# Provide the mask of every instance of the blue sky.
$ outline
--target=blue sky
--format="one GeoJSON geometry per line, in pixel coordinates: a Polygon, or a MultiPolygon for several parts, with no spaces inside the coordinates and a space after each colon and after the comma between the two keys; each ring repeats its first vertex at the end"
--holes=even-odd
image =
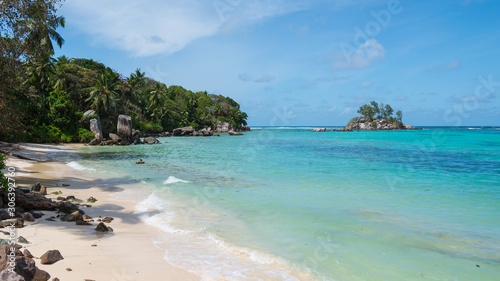
{"type": "Polygon", "coordinates": [[[500,16],[500,0],[443,0],[439,1],[415,0],[343,0],[333,1],[311,0],[306,1],[286,0],[152,0],[148,1],[112,0],[68,0],[58,13],[66,17],[66,28],[58,31],[67,40],[62,49],[56,51],[56,56],[84,57],[100,61],[126,76],[140,67],[147,75],[168,85],[180,85],[188,89],[229,96],[239,102],[243,110],[249,114],[249,124],[255,126],[343,125],[355,115],[359,106],[374,100],[392,105],[394,109],[404,111],[404,123],[423,126],[439,126],[500,125],[500,16]]]}

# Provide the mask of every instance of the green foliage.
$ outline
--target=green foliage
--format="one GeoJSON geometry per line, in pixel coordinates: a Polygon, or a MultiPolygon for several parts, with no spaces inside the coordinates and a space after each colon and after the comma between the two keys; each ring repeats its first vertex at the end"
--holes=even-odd
{"type": "Polygon", "coordinates": [[[354,117],[353,119],[352,117],[346,126],[348,127],[353,125],[358,121],[359,117],[354,117]]]}
{"type": "Polygon", "coordinates": [[[73,139],[79,142],[87,142],[91,141],[95,137],[93,133],[92,132],[88,130],[83,128],[79,128],[77,134],[77,139],[73,139]]]}
{"type": "Polygon", "coordinates": [[[42,143],[57,143],[61,142],[61,137],[62,133],[60,129],[52,125],[49,125],[43,124],[41,125],[36,127],[32,132],[30,136],[30,140],[31,142],[42,143]]]}
{"type": "Polygon", "coordinates": [[[80,58],[76,58],[70,60],[72,63],[83,68],[91,70],[94,70],[102,73],[109,69],[108,68],[103,64],[95,61],[91,59],[80,58]]]}
{"type": "Polygon", "coordinates": [[[48,115],[49,123],[57,127],[61,130],[65,132],[75,132],[75,126],[81,118],[82,114],[78,112],[76,108],[69,100],[69,96],[66,92],[60,91],[53,91],[48,98],[49,107],[50,109],[48,115]]]}
{"type": "MultiPolygon", "coordinates": [[[[387,119],[388,121],[393,123],[396,122],[400,125],[399,123],[402,123],[402,112],[398,111],[396,114],[396,118],[393,117],[394,110],[392,108],[389,104],[384,105],[383,103],[378,103],[372,100],[369,105],[367,104],[361,106],[357,112],[361,114],[364,117],[371,123],[375,118],[380,119],[387,119]]],[[[352,118],[350,122],[354,121],[352,118]]]]}
{"type": "MultiPolygon", "coordinates": [[[[4,174],[0,172],[0,189],[4,191],[7,191],[8,187],[8,181],[4,174]]],[[[5,167],[4,159],[5,161],[5,159],[3,155],[1,153],[0,156],[0,170],[3,170],[5,167]]]]}
{"type": "Polygon", "coordinates": [[[377,125],[376,121],[372,121],[371,124],[374,129],[377,129],[378,127],[378,123],[377,125]]]}
{"type": "Polygon", "coordinates": [[[374,108],[370,106],[365,104],[366,105],[361,106],[357,112],[363,116],[369,120],[367,121],[371,121],[374,119],[374,115],[377,113],[374,108]]]}
{"type": "Polygon", "coordinates": [[[161,124],[155,123],[148,123],[141,121],[135,122],[136,125],[133,126],[138,130],[145,132],[154,133],[159,133],[164,131],[163,126],[162,128],[161,124]]]}
{"type": "Polygon", "coordinates": [[[165,84],[147,77],[139,68],[128,77],[124,78],[105,65],[92,59],[60,57],[54,60],[54,45],[62,46],[64,40],[57,32],[59,27],[65,27],[65,18],[56,14],[59,0],[30,1],[26,0],[0,2],[0,60],[0,130],[0,139],[9,141],[60,142],[89,141],[94,137],[88,129],[90,119],[99,117],[104,135],[116,130],[116,121],[119,114],[127,114],[133,118],[134,127],[144,131],[156,133],[184,126],[192,126],[197,129],[213,126],[219,121],[225,121],[236,127],[246,125],[247,114],[241,111],[239,104],[231,98],[202,92],[194,92],[175,85],[168,87],[165,84]],[[94,110],[99,114],[82,118],[82,113],[90,109],[94,110]]]}
{"type": "Polygon", "coordinates": [[[101,74],[95,84],[91,89],[90,95],[86,101],[91,102],[91,108],[95,110],[98,113],[105,111],[114,110],[116,107],[116,100],[118,96],[119,88],[119,82],[118,77],[115,73],[106,71],[101,74]]]}

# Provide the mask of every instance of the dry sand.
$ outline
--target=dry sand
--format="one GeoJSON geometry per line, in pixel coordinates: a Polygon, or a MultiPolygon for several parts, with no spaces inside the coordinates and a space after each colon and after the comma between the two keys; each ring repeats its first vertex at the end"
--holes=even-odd
{"type": "MultiPolygon", "coordinates": [[[[115,218],[109,225],[114,229],[114,233],[102,234],[95,232],[96,221],[92,226],[77,226],[74,222],[46,221],[47,217],[58,215],[54,212],[42,212],[47,214],[34,222],[27,222],[25,227],[18,229],[17,235],[25,237],[31,244],[24,245],[36,258],[42,256],[46,251],[56,249],[60,251],[65,259],[51,265],[41,265],[39,260],[35,259],[37,266],[50,273],[51,278],[58,277],[61,281],[70,280],[122,281],[135,280],[179,280],[183,281],[200,280],[199,276],[169,263],[164,259],[164,251],[156,247],[152,239],[160,234],[160,230],[146,224],[139,219],[138,214],[134,209],[134,202],[117,199],[109,195],[115,192],[120,192],[124,187],[107,185],[103,180],[90,178],[81,171],[76,170],[60,162],[39,162],[10,156],[6,162],[7,166],[16,168],[16,175],[15,179],[18,186],[28,187],[37,182],[48,187],[48,193],[59,190],[63,192],[61,196],[72,195],[84,201],[91,196],[95,197],[98,201],[93,204],[91,208],[81,208],[88,215],[95,219],[99,216],[109,216],[115,218]],[[63,184],[71,185],[64,188],[63,184]]],[[[45,161],[50,159],[45,153],[76,148],[74,146],[59,146],[25,144],[14,153],[21,157],[45,161]]],[[[46,196],[55,199],[57,195],[46,196]]]]}

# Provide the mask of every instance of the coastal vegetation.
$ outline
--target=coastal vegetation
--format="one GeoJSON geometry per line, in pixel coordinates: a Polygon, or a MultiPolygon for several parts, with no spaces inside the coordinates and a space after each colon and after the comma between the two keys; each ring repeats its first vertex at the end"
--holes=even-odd
{"type": "Polygon", "coordinates": [[[360,107],[357,112],[367,119],[370,122],[374,121],[374,119],[386,119],[391,122],[398,122],[402,124],[402,111],[398,110],[396,113],[396,117],[393,117],[394,110],[392,108],[389,104],[384,105],[383,103],[378,103],[375,101],[371,101],[370,104],[366,104],[360,107]]]}
{"type": "Polygon", "coordinates": [[[357,112],[362,116],[360,117],[355,117],[351,119],[348,123],[345,128],[347,130],[385,130],[408,129],[417,129],[417,128],[404,124],[402,120],[403,116],[403,112],[399,110],[394,114],[394,110],[389,104],[377,103],[376,101],[372,101],[368,104],[365,104],[360,107],[357,112]]]}
{"type": "Polygon", "coordinates": [[[61,56],[54,59],[54,44],[61,48],[65,42],[56,29],[65,26],[65,18],[56,14],[61,1],[55,0],[20,1],[7,0],[0,2],[0,93],[0,140],[11,141],[42,142],[88,142],[95,137],[89,130],[89,120],[99,116],[104,134],[115,132],[117,116],[123,114],[131,116],[134,129],[152,133],[171,131],[175,128],[189,126],[198,129],[214,126],[219,122],[227,122],[236,128],[246,125],[247,114],[241,111],[239,104],[231,98],[202,91],[194,92],[177,85],[168,86],[161,82],[150,78],[139,69],[127,76],[118,73],[110,67],[92,59],[61,56]],[[97,114],[83,115],[89,110],[93,110],[97,114]]]}

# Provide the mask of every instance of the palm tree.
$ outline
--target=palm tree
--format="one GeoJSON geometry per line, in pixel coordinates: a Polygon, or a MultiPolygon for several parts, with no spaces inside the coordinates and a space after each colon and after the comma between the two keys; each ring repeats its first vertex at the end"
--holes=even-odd
{"type": "Polygon", "coordinates": [[[65,85],[66,83],[66,78],[60,67],[56,66],[55,69],[55,83],[53,88],[56,90],[64,91],[66,87],[65,85]]]}
{"type": "Polygon", "coordinates": [[[162,83],[158,82],[156,82],[154,87],[155,88],[151,89],[149,97],[150,105],[149,107],[152,108],[159,107],[157,106],[163,105],[163,101],[165,100],[167,91],[166,85],[162,83]]]}
{"type": "Polygon", "coordinates": [[[140,86],[144,85],[145,72],[141,72],[141,71],[140,67],[139,69],[136,69],[134,73],[132,73],[128,79],[128,83],[130,87],[134,89],[140,86]]]}
{"type": "Polygon", "coordinates": [[[120,89],[120,85],[119,80],[117,75],[111,72],[104,72],[98,79],[95,86],[91,88],[90,97],[85,101],[91,102],[91,106],[97,113],[109,110],[116,107],[116,100],[118,93],[120,89]]]}
{"type": "Polygon", "coordinates": [[[165,84],[158,82],[156,82],[153,89],[151,89],[149,96],[149,107],[151,114],[151,116],[155,122],[162,118],[163,113],[164,113],[162,109],[165,99],[166,101],[167,88],[165,84]]]}
{"type": "Polygon", "coordinates": [[[127,85],[129,90],[125,92],[123,96],[125,101],[125,108],[128,109],[128,107],[130,100],[132,100],[136,98],[136,92],[137,88],[143,86],[145,77],[145,72],[141,72],[141,70],[136,68],[135,72],[130,75],[127,79],[127,85]]]}
{"type": "Polygon", "coordinates": [[[54,55],[54,47],[52,43],[53,39],[60,48],[61,48],[64,43],[62,36],[55,30],[59,27],[65,27],[65,17],[46,13],[46,4],[41,1],[32,6],[27,13],[29,17],[21,23],[25,27],[26,37],[25,43],[29,46],[33,46],[29,49],[37,56],[42,55],[46,52],[50,55],[54,55]],[[42,54],[38,53],[41,48],[42,54]]]}
{"type": "Polygon", "coordinates": [[[64,55],[57,58],[57,64],[67,64],[71,63],[71,60],[67,57],[64,55]]]}
{"type": "Polygon", "coordinates": [[[55,73],[54,60],[48,56],[44,56],[44,57],[38,60],[33,60],[26,62],[28,79],[24,82],[29,84],[35,88],[38,92],[38,94],[44,94],[49,92],[50,86],[50,82],[51,76],[55,73]]]}

